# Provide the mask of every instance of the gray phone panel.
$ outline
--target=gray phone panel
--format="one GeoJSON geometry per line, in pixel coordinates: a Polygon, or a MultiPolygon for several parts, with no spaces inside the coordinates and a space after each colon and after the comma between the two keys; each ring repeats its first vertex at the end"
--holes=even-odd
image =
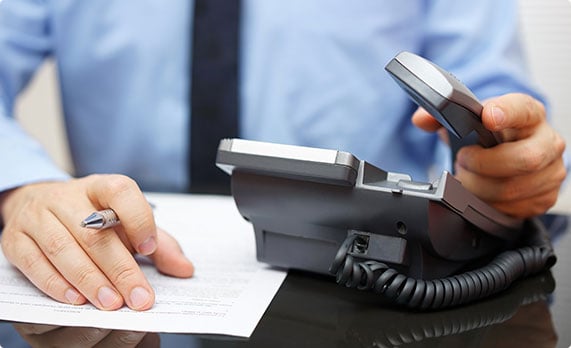
{"type": "Polygon", "coordinates": [[[388,263],[412,276],[420,278],[434,278],[449,274],[472,261],[490,256],[518,240],[522,222],[495,210],[469,192],[452,176],[446,172],[433,183],[417,182],[405,174],[387,172],[344,152],[236,139],[224,139],[219,145],[217,165],[232,175],[232,193],[241,214],[253,224],[256,237],[257,256],[259,260],[277,266],[306,270],[326,274],[339,246],[349,233],[358,233],[367,237],[370,244],[365,257],[388,263]]]}

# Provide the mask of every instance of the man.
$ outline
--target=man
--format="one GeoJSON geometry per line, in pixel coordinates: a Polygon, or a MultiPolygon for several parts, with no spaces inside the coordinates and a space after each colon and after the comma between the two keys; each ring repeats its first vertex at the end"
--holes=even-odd
{"type": "MultiPolygon", "coordinates": [[[[154,304],[154,292],[131,256],[134,252],[150,256],[163,273],[181,277],[192,276],[192,264],[182,255],[176,241],[155,226],[151,209],[140,190],[185,191],[190,183],[187,163],[189,136],[190,53],[192,6],[185,0],[168,2],[100,1],[66,1],[3,0],[0,5],[0,160],[4,164],[0,182],[0,210],[4,228],[1,239],[4,255],[44,292],[60,302],[79,304],[90,302],[100,309],[114,310],[126,305],[135,310],[146,310],[154,304]],[[26,136],[11,117],[13,102],[39,64],[49,55],[57,59],[67,130],[77,178],[71,178],[54,166],[33,140],[26,136]],[[93,210],[113,208],[123,224],[94,235],[77,224],[93,210]]],[[[416,180],[427,180],[431,171],[438,173],[449,166],[449,151],[434,133],[425,133],[409,123],[415,107],[381,67],[402,49],[418,53],[459,76],[485,103],[482,119],[488,129],[501,133],[506,143],[490,149],[469,146],[458,153],[455,174],[467,188],[498,209],[515,216],[527,217],[543,213],[554,203],[566,172],[562,155],[566,144],[548,123],[542,99],[529,84],[518,40],[516,1],[481,1],[476,4],[450,1],[369,1],[349,5],[343,1],[244,1],[240,31],[240,137],[251,139],[342,149],[388,170],[411,174],[416,180]]],[[[423,130],[435,131],[440,127],[423,109],[414,112],[413,123],[423,130]]]]}

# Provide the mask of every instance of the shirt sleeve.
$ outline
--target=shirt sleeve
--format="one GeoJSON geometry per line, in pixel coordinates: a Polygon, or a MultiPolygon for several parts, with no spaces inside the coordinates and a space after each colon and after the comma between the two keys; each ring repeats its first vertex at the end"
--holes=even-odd
{"type": "Polygon", "coordinates": [[[51,54],[52,43],[50,32],[47,7],[44,1],[20,0],[5,0],[0,2],[0,60],[0,161],[2,165],[0,171],[0,192],[28,183],[42,181],[63,180],[69,178],[69,175],[57,167],[42,148],[40,144],[23,130],[13,116],[13,106],[18,95],[26,86],[39,65],[51,54]]]}
{"type": "MultiPolygon", "coordinates": [[[[527,64],[519,26],[518,2],[514,0],[497,1],[489,0],[482,0],[475,3],[471,2],[439,0],[426,2],[426,14],[423,18],[423,33],[421,55],[449,71],[459,78],[481,100],[516,92],[528,94],[543,102],[546,106],[549,118],[549,107],[547,99],[533,82],[527,64]]],[[[440,143],[437,152],[441,154],[434,159],[436,169],[450,168],[451,163],[450,155],[441,155],[449,151],[446,145],[440,143]]]]}
{"type": "Polygon", "coordinates": [[[452,2],[444,0],[430,2],[430,7],[425,18],[423,55],[456,75],[482,100],[508,93],[517,92],[529,94],[546,103],[546,99],[531,80],[522,44],[519,23],[518,2],[514,0],[497,1],[489,0],[482,0],[475,3],[458,1],[452,2]]]}

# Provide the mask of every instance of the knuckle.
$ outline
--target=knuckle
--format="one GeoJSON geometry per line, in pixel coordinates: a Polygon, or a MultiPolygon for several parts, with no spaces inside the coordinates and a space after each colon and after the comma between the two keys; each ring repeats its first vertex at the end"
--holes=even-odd
{"type": "Polygon", "coordinates": [[[541,120],[545,119],[546,112],[544,104],[535,98],[527,94],[522,94],[522,101],[527,112],[525,114],[527,123],[536,119],[536,115],[542,116],[537,120],[541,120]]]}
{"type": "Polygon", "coordinates": [[[137,268],[133,267],[127,262],[117,262],[112,269],[109,274],[110,281],[114,284],[124,284],[137,277],[139,273],[139,271],[137,268]]]}
{"type": "Polygon", "coordinates": [[[83,238],[83,242],[86,250],[93,250],[96,252],[100,250],[104,250],[110,245],[111,241],[108,237],[98,233],[86,233],[83,238]]]}
{"type": "Polygon", "coordinates": [[[25,272],[23,273],[29,273],[29,271],[34,269],[37,264],[37,263],[41,261],[43,257],[43,255],[38,252],[34,251],[35,252],[27,252],[20,254],[19,259],[14,263],[17,263],[19,268],[25,272]]]}
{"type": "Polygon", "coordinates": [[[97,279],[99,275],[99,271],[95,268],[90,265],[83,264],[85,265],[77,265],[76,272],[74,276],[74,284],[77,284],[78,288],[86,288],[90,284],[92,284],[94,279],[97,279]]]}
{"type": "Polygon", "coordinates": [[[61,254],[69,248],[72,244],[72,243],[67,236],[63,235],[58,236],[54,234],[51,234],[47,234],[53,236],[49,238],[45,247],[45,252],[48,257],[56,257],[61,254]]]}
{"type": "Polygon", "coordinates": [[[554,206],[557,200],[558,195],[557,191],[553,191],[535,200],[535,204],[531,206],[530,216],[535,216],[543,214],[550,208],[554,206]]]}
{"type": "Polygon", "coordinates": [[[36,204],[41,204],[45,206],[46,202],[60,202],[65,200],[64,198],[69,194],[64,190],[63,190],[58,186],[54,186],[50,188],[52,189],[46,189],[42,194],[37,200],[35,200],[36,204]]]}
{"type": "Polygon", "coordinates": [[[105,190],[111,195],[119,195],[133,190],[138,188],[138,186],[134,180],[126,176],[117,174],[113,174],[106,177],[105,186],[105,190]]]}
{"type": "Polygon", "coordinates": [[[536,216],[544,214],[548,209],[554,205],[554,203],[552,204],[547,204],[547,202],[544,202],[544,204],[539,204],[535,206],[534,207],[532,210],[530,215],[532,216],[536,216]]]}
{"type": "MultiPolygon", "coordinates": [[[[25,202],[23,207],[17,212],[12,221],[14,221],[16,225],[15,227],[23,227],[28,226],[28,222],[34,221],[38,218],[36,214],[43,209],[39,205],[40,203],[35,199],[25,202]]],[[[27,231],[30,234],[34,232],[27,231]]]]}
{"type": "Polygon", "coordinates": [[[77,337],[78,342],[82,345],[90,346],[99,342],[103,337],[109,333],[110,329],[94,328],[83,328],[79,333],[77,337]]]}
{"type": "Polygon", "coordinates": [[[559,167],[559,171],[558,169],[554,176],[554,180],[561,185],[566,178],[568,173],[566,169],[563,165],[559,167]]]}
{"type": "Polygon", "coordinates": [[[61,287],[62,283],[62,279],[60,275],[54,272],[50,274],[45,278],[43,287],[44,291],[48,294],[56,294],[61,287]]]}
{"type": "Polygon", "coordinates": [[[504,201],[513,201],[517,199],[521,196],[521,192],[522,192],[521,186],[516,183],[512,182],[508,182],[503,185],[501,185],[499,191],[500,189],[499,195],[501,200],[504,201]]]}
{"type": "Polygon", "coordinates": [[[564,139],[558,134],[556,134],[556,137],[554,142],[555,146],[555,150],[559,157],[560,156],[564,153],[566,147],[566,143],[564,139]]]}
{"type": "Polygon", "coordinates": [[[154,218],[152,215],[141,213],[142,214],[137,214],[132,220],[133,228],[134,226],[134,231],[136,231],[142,235],[142,233],[152,233],[152,229],[156,229],[154,223],[154,218]]]}
{"type": "Polygon", "coordinates": [[[552,207],[556,204],[558,197],[558,193],[559,192],[555,191],[554,192],[546,197],[545,204],[546,207],[545,208],[541,213],[543,213],[548,209],[552,207]]]}
{"type": "Polygon", "coordinates": [[[520,170],[524,172],[533,172],[538,170],[543,167],[544,160],[546,157],[544,152],[538,149],[526,147],[520,154],[519,162],[520,170]]]}

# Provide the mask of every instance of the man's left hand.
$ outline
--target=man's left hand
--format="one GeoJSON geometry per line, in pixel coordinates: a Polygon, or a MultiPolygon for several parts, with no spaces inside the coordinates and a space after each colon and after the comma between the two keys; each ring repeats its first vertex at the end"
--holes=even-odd
{"type": "MultiPolygon", "coordinates": [[[[566,169],[562,157],[565,147],[564,139],[547,123],[545,108],[542,103],[528,95],[522,94],[508,94],[485,101],[482,116],[483,123],[486,128],[501,135],[503,143],[491,148],[483,148],[479,146],[466,146],[458,152],[455,165],[455,175],[467,189],[496,208],[513,216],[524,218],[543,214],[556,203],[560,187],[566,176],[566,169]]],[[[429,131],[437,131],[443,127],[424,110],[420,108],[413,114],[413,123],[420,128],[429,131]]]]}

